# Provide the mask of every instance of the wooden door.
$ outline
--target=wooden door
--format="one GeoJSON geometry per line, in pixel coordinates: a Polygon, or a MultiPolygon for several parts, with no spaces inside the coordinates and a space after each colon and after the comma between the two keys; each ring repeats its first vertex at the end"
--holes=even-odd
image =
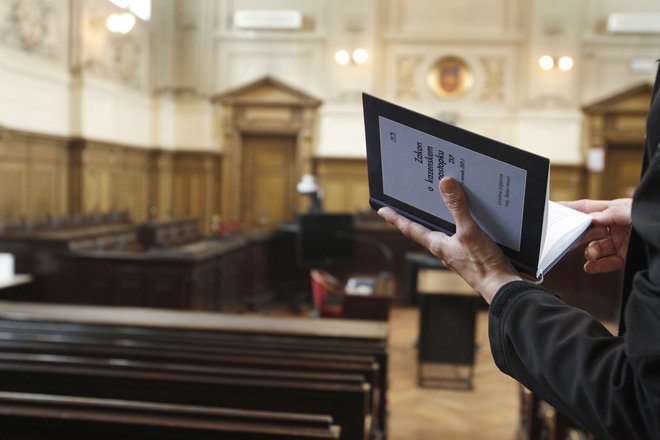
{"type": "Polygon", "coordinates": [[[603,198],[608,199],[612,199],[624,197],[631,197],[631,194],[638,185],[643,157],[643,145],[618,144],[608,145],[607,151],[606,166],[603,182],[603,198]]]}
{"type": "Polygon", "coordinates": [[[249,135],[243,137],[243,162],[241,176],[241,222],[244,227],[251,228],[277,225],[282,222],[293,220],[295,209],[295,152],[296,140],[294,136],[263,135],[249,135]]]}

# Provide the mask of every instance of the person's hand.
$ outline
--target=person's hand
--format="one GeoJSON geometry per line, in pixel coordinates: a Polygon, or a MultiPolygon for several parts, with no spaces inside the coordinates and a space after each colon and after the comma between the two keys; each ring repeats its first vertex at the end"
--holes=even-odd
{"type": "Polygon", "coordinates": [[[589,243],[585,250],[586,262],[584,266],[584,271],[592,274],[617,271],[624,268],[631,227],[631,216],[632,198],[623,198],[610,201],[600,200],[580,200],[572,202],[559,202],[566,206],[591,215],[593,226],[581,240],[579,244],[589,243]]]}
{"type": "Polygon", "coordinates": [[[377,213],[399,229],[402,233],[425,247],[447,267],[462,277],[473,289],[479,293],[490,303],[497,292],[505,283],[522,279],[497,245],[487,236],[470,215],[466,196],[459,183],[454,178],[444,177],[439,184],[440,192],[445,203],[455,220],[456,232],[452,237],[441,232],[433,231],[400,215],[390,208],[381,208],[377,213]]]}

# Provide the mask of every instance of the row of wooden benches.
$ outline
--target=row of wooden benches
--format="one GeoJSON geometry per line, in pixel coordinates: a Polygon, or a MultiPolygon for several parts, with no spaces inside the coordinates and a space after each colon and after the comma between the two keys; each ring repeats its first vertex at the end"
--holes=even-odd
{"type": "Polygon", "coordinates": [[[340,427],[332,424],[332,417],[288,413],[201,407],[186,405],[128,401],[124,400],[23,393],[0,392],[0,428],[4,440],[41,440],[47,435],[56,438],[92,438],[100,440],[115,440],[119,438],[130,440],[159,439],[264,439],[337,439],[340,435],[340,427]]]}
{"type": "Polygon", "coordinates": [[[126,431],[128,438],[332,438],[352,439],[382,438],[386,436],[387,324],[372,322],[251,317],[189,312],[169,312],[115,308],[93,309],[77,306],[43,306],[0,302],[0,420],[17,435],[5,438],[31,438],[45,432],[79,430],[88,434],[99,429],[102,436],[126,431]]]}

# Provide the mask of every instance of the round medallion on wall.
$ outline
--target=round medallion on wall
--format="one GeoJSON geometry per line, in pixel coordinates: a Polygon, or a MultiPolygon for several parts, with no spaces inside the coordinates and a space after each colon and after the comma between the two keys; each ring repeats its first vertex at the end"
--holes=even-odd
{"type": "Polygon", "coordinates": [[[438,97],[448,99],[456,98],[460,96],[472,87],[474,81],[472,73],[468,65],[463,59],[453,56],[448,56],[440,59],[433,64],[426,77],[427,83],[430,88],[438,97]]]}

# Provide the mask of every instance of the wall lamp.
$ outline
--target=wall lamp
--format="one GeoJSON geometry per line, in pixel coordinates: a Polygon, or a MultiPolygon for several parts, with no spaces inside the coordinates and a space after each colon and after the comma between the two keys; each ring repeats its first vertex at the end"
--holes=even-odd
{"type": "Polygon", "coordinates": [[[560,70],[565,72],[571,70],[574,64],[572,57],[568,56],[562,56],[558,59],[550,55],[543,55],[539,58],[538,63],[541,69],[547,71],[551,70],[556,67],[560,70]]]}
{"type": "Polygon", "coordinates": [[[347,50],[343,49],[338,50],[335,54],[335,59],[338,64],[342,65],[346,65],[350,62],[360,65],[365,63],[368,58],[368,51],[362,48],[355,49],[351,55],[347,50]]]}
{"type": "Polygon", "coordinates": [[[106,26],[109,31],[114,33],[118,33],[125,34],[131,31],[136,23],[136,19],[134,15],[130,13],[127,12],[123,13],[114,13],[110,15],[106,21],[106,26]]]}

